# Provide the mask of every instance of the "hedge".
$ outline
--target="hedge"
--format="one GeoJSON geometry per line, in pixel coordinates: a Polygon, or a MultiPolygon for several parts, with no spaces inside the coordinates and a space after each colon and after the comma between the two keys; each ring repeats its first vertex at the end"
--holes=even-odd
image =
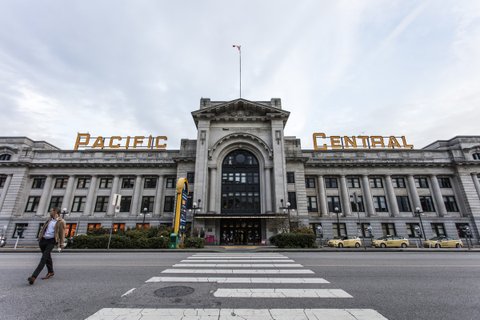
{"type": "Polygon", "coordinates": [[[312,248],[316,247],[315,239],[315,235],[310,233],[281,233],[274,236],[270,237],[270,243],[280,248],[312,248]]]}
{"type": "MultiPolygon", "coordinates": [[[[124,235],[112,235],[110,244],[110,248],[115,249],[148,249],[152,248],[157,249],[168,248],[169,240],[165,237],[153,237],[149,238],[145,237],[131,237],[124,235]]],[[[77,249],[103,249],[107,248],[108,244],[109,235],[80,235],[74,237],[68,241],[68,248],[77,249]]]]}
{"type": "Polygon", "coordinates": [[[195,237],[189,237],[184,240],[184,247],[187,248],[204,248],[205,241],[203,238],[195,237]]]}

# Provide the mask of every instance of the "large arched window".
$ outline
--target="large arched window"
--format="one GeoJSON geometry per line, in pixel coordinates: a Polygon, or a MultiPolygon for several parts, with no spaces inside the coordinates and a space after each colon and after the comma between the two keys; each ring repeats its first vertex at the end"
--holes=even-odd
{"type": "Polygon", "coordinates": [[[222,166],[222,213],[245,214],[260,213],[260,194],[259,171],[259,166],[257,158],[251,152],[244,150],[235,150],[227,155],[224,160],[222,166]]]}
{"type": "Polygon", "coordinates": [[[9,154],[1,154],[0,157],[0,161],[7,161],[11,159],[11,155],[9,154]]]}

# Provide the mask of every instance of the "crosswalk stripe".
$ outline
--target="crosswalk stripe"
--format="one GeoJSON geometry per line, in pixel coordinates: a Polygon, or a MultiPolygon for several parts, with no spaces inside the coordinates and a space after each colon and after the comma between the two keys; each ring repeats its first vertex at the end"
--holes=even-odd
{"type": "Polygon", "coordinates": [[[234,264],[236,263],[215,264],[203,263],[205,264],[191,263],[179,263],[181,264],[176,264],[172,266],[175,267],[202,267],[225,268],[253,268],[257,267],[259,268],[263,267],[268,268],[301,268],[304,266],[300,264],[267,264],[263,263],[255,264],[234,264]]]}
{"type": "Polygon", "coordinates": [[[282,319],[311,320],[330,320],[334,319],[351,320],[389,320],[373,309],[212,309],[191,309],[177,308],[173,309],[135,308],[103,308],[85,320],[103,320],[118,319],[129,320],[152,319],[182,320],[187,318],[191,320],[210,319],[220,320],[243,319],[277,320],[282,319]]]}
{"type": "Polygon", "coordinates": [[[264,278],[256,277],[258,278],[246,277],[153,277],[145,282],[193,282],[216,283],[270,283],[293,284],[327,284],[330,282],[322,278],[274,278],[270,277],[264,278]]]}
{"type": "Polygon", "coordinates": [[[182,263],[199,262],[216,262],[221,263],[236,262],[240,263],[240,262],[244,263],[255,262],[255,263],[260,262],[268,262],[272,263],[277,262],[295,262],[294,260],[290,259],[257,259],[206,259],[188,259],[186,260],[181,260],[182,263]]]}
{"type": "Polygon", "coordinates": [[[313,274],[314,272],[308,269],[289,269],[285,270],[279,269],[249,269],[245,270],[239,269],[166,269],[161,273],[201,273],[224,274],[313,274]]]}
{"type": "Polygon", "coordinates": [[[233,256],[227,255],[229,256],[198,256],[187,258],[190,259],[289,259],[288,257],[278,256],[233,256]]]}
{"type": "Polygon", "coordinates": [[[277,289],[264,288],[246,289],[224,288],[220,288],[215,291],[214,296],[219,297],[251,298],[354,298],[342,289],[285,289],[287,288],[277,289]]]}

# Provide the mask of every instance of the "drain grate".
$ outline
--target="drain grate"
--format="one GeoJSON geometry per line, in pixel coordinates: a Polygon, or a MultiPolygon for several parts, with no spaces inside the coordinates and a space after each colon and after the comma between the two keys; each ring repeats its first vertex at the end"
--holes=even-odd
{"type": "Polygon", "coordinates": [[[176,297],[185,296],[190,294],[194,292],[194,290],[192,287],[182,286],[169,286],[171,287],[166,287],[155,290],[154,293],[157,297],[176,297]]]}

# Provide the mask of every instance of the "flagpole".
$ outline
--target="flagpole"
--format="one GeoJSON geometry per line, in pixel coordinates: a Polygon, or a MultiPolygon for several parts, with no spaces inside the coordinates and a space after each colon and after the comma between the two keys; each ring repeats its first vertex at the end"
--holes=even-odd
{"type": "Polygon", "coordinates": [[[241,63],[241,45],[233,45],[233,47],[237,48],[239,52],[239,95],[241,99],[241,89],[242,85],[241,80],[241,70],[242,72],[241,63]]]}

